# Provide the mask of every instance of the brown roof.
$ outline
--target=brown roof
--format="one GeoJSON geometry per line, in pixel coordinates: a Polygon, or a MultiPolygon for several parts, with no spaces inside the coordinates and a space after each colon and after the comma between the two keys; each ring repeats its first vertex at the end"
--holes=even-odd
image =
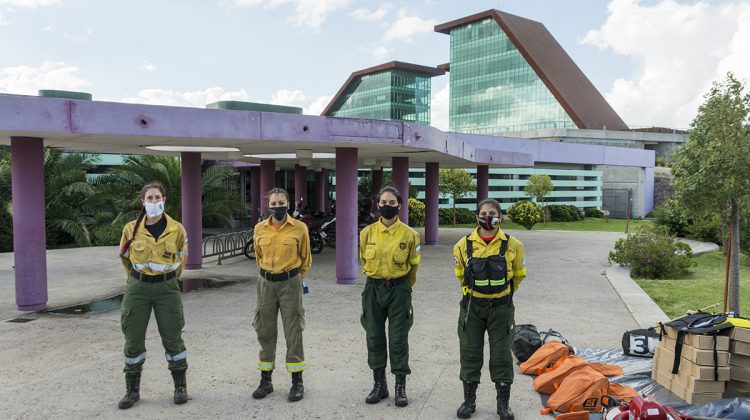
{"type": "Polygon", "coordinates": [[[443,69],[396,61],[392,61],[380,65],[353,72],[329,103],[320,115],[328,115],[334,106],[342,97],[348,86],[356,79],[365,75],[377,73],[387,70],[402,70],[425,75],[430,77],[439,76],[445,74],[445,70],[443,69]]]}
{"type": "Polygon", "coordinates": [[[592,129],[629,130],[629,128],[550,33],[542,23],[493,9],[435,26],[435,32],[449,34],[452,29],[488,18],[493,17],[570,117],[579,128],[592,129]]]}

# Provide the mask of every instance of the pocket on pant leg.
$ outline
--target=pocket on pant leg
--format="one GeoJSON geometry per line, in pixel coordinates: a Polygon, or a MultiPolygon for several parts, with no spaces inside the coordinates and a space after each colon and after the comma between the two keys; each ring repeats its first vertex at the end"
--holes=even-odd
{"type": "Polygon", "coordinates": [[[251,326],[255,329],[256,333],[260,330],[261,326],[261,320],[260,313],[259,309],[256,308],[251,326]]]}
{"type": "Polygon", "coordinates": [[[129,304],[127,307],[123,306],[121,313],[121,329],[123,333],[123,334],[127,334],[129,324],[129,320],[131,316],[132,310],[132,308],[129,304]]]}

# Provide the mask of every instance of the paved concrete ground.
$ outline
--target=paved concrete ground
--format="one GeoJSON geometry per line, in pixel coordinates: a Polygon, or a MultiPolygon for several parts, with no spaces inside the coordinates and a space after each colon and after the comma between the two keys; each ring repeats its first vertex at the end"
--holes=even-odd
{"type": "MultiPolygon", "coordinates": [[[[305,400],[292,404],[285,401],[291,379],[281,369],[274,373],[275,392],[262,401],[250,398],[260,375],[255,369],[259,344],[250,325],[255,302],[255,264],[243,257],[228,260],[220,267],[208,261],[203,269],[185,275],[244,281],[227,287],[183,294],[186,319],[184,336],[189,352],[188,390],[193,400],[181,407],[171,403],[172,386],[153,319],[147,338],[149,353],[143,376],[140,404],[128,411],[119,411],[115,405],[124,392],[122,370],[122,338],[119,326],[119,311],[79,317],[43,315],[28,323],[0,323],[0,418],[280,418],[387,418],[452,419],[462,399],[456,330],[460,293],[452,273],[452,245],[468,230],[440,228],[440,245],[423,248],[423,261],[413,293],[415,321],[410,337],[412,374],[406,385],[411,404],[402,410],[393,406],[393,397],[372,407],[363,402],[372,380],[366,361],[365,334],[359,323],[361,284],[350,286],[335,285],[334,251],[330,249],[315,257],[308,281],[311,291],[306,297],[307,323],[305,349],[309,367],[305,374],[305,400]]],[[[516,297],[516,323],[530,323],[562,332],[574,345],[582,347],[619,348],[622,331],[638,327],[635,321],[604,275],[609,250],[621,234],[597,232],[510,231],[526,244],[529,275],[516,297]]],[[[122,273],[113,248],[48,251],[50,304],[72,303],[122,290],[122,273]]],[[[512,391],[512,405],[519,419],[539,418],[540,400],[528,376],[517,375],[512,391]]],[[[0,322],[20,315],[13,307],[12,257],[0,253],[0,322]]],[[[475,418],[496,418],[493,386],[485,366],[475,418]]],[[[280,334],[277,361],[283,365],[285,343],[280,334]]]]}

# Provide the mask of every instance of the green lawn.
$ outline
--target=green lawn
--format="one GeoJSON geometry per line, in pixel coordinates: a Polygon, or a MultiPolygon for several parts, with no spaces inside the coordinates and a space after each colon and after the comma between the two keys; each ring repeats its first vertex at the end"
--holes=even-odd
{"type": "MultiPolygon", "coordinates": [[[[720,304],[716,310],[721,311],[723,306],[723,295],[726,257],[719,251],[696,256],[694,259],[698,265],[693,268],[693,273],[683,279],[663,280],[652,280],[636,279],[636,281],[652,298],[671,319],[685,314],[688,309],[699,309],[715,303],[720,304]]],[[[740,301],[741,311],[744,316],[750,314],[750,267],[745,263],[743,258],[740,275],[740,301]]]]}
{"type": "MultiPolygon", "coordinates": [[[[549,222],[546,226],[542,223],[536,224],[532,230],[556,230],[579,231],[600,231],[625,232],[626,221],[623,219],[609,219],[609,220],[594,218],[587,218],[582,221],[572,222],[549,222]]],[[[630,220],[629,232],[636,232],[640,226],[652,224],[651,220],[630,220]]],[[[501,229],[506,230],[526,230],[521,226],[508,221],[505,221],[500,224],[501,229]]],[[[457,224],[456,227],[469,228],[474,227],[474,224],[457,224]]],[[[451,227],[451,225],[441,225],[444,227],[451,227]]]]}

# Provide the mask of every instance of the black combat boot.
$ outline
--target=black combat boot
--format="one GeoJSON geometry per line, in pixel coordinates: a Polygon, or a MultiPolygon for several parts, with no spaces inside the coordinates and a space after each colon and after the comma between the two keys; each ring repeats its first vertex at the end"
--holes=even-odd
{"type": "Polygon", "coordinates": [[[174,398],[173,396],[174,403],[179,405],[188,402],[188,396],[186,388],[186,369],[181,369],[179,370],[172,370],[171,373],[173,379],[174,385],[174,398]]]}
{"type": "Polygon", "coordinates": [[[261,380],[259,385],[257,389],[253,392],[252,397],[255,399],[260,399],[264,398],[269,394],[273,392],[272,377],[272,370],[270,371],[261,371],[261,380]]]}
{"type": "Polygon", "coordinates": [[[496,382],[497,398],[497,414],[499,414],[501,420],[514,420],[514,415],[512,411],[509,406],[509,402],[511,389],[511,384],[502,382],[496,382]]]}
{"type": "Polygon", "coordinates": [[[292,372],[292,385],[288,397],[288,401],[292,402],[299,401],[303,399],[304,393],[304,389],[302,375],[302,371],[298,372],[292,372]]]}
{"type": "Polygon", "coordinates": [[[141,372],[137,372],[133,373],[129,372],[130,373],[126,373],[126,392],[125,396],[121,399],[118,405],[119,409],[127,409],[133,406],[140,399],[139,390],[140,386],[141,372]]]}
{"type": "Polygon", "coordinates": [[[461,405],[457,411],[457,417],[467,419],[471,417],[476,410],[476,391],[478,386],[478,382],[463,381],[463,385],[464,397],[464,401],[461,405]]]}
{"type": "Polygon", "coordinates": [[[395,398],[394,396],[395,405],[399,407],[406,407],[408,404],[408,399],[405,391],[406,375],[396,375],[395,392],[395,398]]]}
{"type": "Polygon", "coordinates": [[[373,388],[366,398],[366,403],[371,404],[377,403],[383,399],[387,398],[389,395],[385,373],[385,368],[377,368],[373,370],[374,385],[373,388]]]}

